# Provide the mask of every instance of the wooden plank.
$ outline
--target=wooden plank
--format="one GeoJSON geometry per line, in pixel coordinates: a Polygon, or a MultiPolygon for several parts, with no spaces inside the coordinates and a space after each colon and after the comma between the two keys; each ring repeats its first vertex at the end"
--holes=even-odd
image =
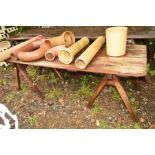
{"type": "Polygon", "coordinates": [[[74,62],[72,64],[66,65],[61,63],[58,59],[58,58],[54,61],[53,62],[49,62],[44,59],[38,60],[39,61],[30,62],[14,61],[10,60],[7,62],[10,62],[24,64],[36,66],[48,67],[62,69],[76,71],[91,72],[95,73],[99,73],[114,74],[124,76],[136,76],[134,77],[145,76],[147,73],[147,57],[146,46],[144,45],[131,45],[127,46],[127,53],[125,56],[119,57],[111,57],[106,55],[106,52],[105,47],[102,48],[86,69],[82,70],[79,69],[75,67],[74,62]]]}
{"type": "MultiPolygon", "coordinates": [[[[73,31],[75,35],[76,39],[79,39],[83,37],[84,36],[86,36],[93,40],[97,38],[97,36],[101,35],[105,35],[105,31],[106,27],[99,26],[93,27],[94,26],[87,27],[89,26],[73,27],[67,27],[61,26],[59,27],[55,27],[47,29],[37,28],[28,30],[19,34],[12,36],[11,35],[9,39],[10,41],[15,40],[26,40],[31,38],[40,34],[46,36],[44,37],[48,38],[62,34],[62,32],[66,31],[67,30],[73,31]]],[[[146,29],[143,28],[139,29],[134,29],[136,30],[129,29],[128,35],[128,39],[144,39],[155,38],[155,29],[146,29]]]]}

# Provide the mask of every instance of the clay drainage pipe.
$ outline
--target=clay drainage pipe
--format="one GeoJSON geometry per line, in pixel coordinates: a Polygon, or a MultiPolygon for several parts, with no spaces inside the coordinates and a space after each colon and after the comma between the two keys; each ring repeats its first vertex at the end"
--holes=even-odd
{"type": "Polygon", "coordinates": [[[37,60],[45,56],[46,51],[50,49],[51,47],[51,45],[49,41],[47,39],[40,47],[39,49],[32,51],[27,52],[23,51],[19,51],[18,54],[18,59],[22,60],[23,61],[27,61],[28,62],[37,60]]]}
{"type": "Polygon", "coordinates": [[[62,35],[55,37],[49,39],[51,43],[52,47],[60,45],[66,45],[64,46],[68,47],[75,43],[75,38],[74,34],[70,31],[66,31],[62,33],[62,35]]]}
{"type": "Polygon", "coordinates": [[[46,39],[41,35],[40,35],[38,36],[37,36],[31,39],[21,43],[3,52],[0,52],[0,62],[2,62],[10,58],[11,54],[11,53],[15,53],[22,50],[27,50],[31,49],[32,51],[32,42],[37,41],[35,40],[44,39],[42,40],[46,39]]]}
{"type": "MultiPolygon", "coordinates": [[[[25,51],[31,51],[36,49],[40,47],[42,43],[43,44],[45,40],[45,38],[43,38],[39,36],[40,37],[35,37],[35,38],[31,40],[31,42],[22,48],[24,52],[25,51]]],[[[19,50],[18,50],[11,52],[10,56],[11,54],[11,60],[12,60],[16,61],[18,58],[18,54],[19,50]]]]}
{"type": "Polygon", "coordinates": [[[61,46],[56,46],[48,50],[45,55],[45,59],[48,61],[53,61],[57,56],[59,51],[63,50],[64,48],[65,50],[65,45],[59,45],[61,46]]]}
{"type": "Polygon", "coordinates": [[[76,54],[78,53],[85,47],[89,44],[89,39],[86,37],[84,37],[78,41],[71,46],[72,47],[66,48],[65,49],[60,51],[59,53],[58,51],[58,56],[60,61],[65,64],[70,64],[73,60],[76,54]]]}
{"type": "Polygon", "coordinates": [[[85,69],[90,62],[94,57],[103,45],[105,42],[105,37],[101,36],[99,36],[84,52],[76,59],[75,63],[76,67],[81,69],[85,69]]]}

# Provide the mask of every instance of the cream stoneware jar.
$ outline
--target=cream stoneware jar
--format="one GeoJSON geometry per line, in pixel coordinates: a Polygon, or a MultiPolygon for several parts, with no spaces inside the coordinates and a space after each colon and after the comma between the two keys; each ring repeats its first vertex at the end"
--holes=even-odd
{"type": "Polygon", "coordinates": [[[126,27],[110,27],[112,28],[107,28],[106,31],[106,47],[107,55],[112,56],[121,56],[125,55],[126,51],[127,37],[127,32],[128,28],[126,27]]]}

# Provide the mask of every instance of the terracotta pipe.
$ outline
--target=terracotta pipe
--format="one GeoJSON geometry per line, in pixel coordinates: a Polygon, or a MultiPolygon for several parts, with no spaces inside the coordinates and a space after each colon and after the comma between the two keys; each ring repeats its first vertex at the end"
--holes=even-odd
{"type": "MultiPolygon", "coordinates": [[[[35,38],[37,39],[33,41],[29,44],[27,44],[29,45],[25,47],[23,51],[27,52],[25,51],[31,51],[36,49],[40,47],[42,43],[43,44],[45,40],[44,38],[35,38]]],[[[11,52],[11,59],[15,61],[18,59],[18,54],[19,50],[11,52]]]]}
{"type": "Polygon", "coordinates": [[[78,53],[85,47],[89,44],[89,39],[86,37],[84,37],[75,43],[70,47],[60,51],[59,53],[58,51],[58,56],[60,61],[65,64],[70,64],[73,60],[76,54],[78,53]]]}
{"type": "Polygon", "coordinates": [[[43,39],[45,38],[41,35],[40,35],[38,36],[37,36],[31,39],[17,45],[3,52],[0,52],[0,62],[2,62],[10,58],[12,52],[21,50],[25,50],[26,48],[26,50],[31,49],[31,44],[34,40],[39,39],[43,39]]]}
{"type": "Polygon", "coordinates": [[[52,47],[60,45],[66,45],[64,46],[68,47],[75,43],[75,38],[74,34],[70,31],[66,31],[64,32],[63,32],[61,36],[54,37],[49,39],[51,43],[52,47]]]}
{"type": "Polygon", "coordinates": [[[45,59],[48,61],[53,61],[57,56],[59,51],[63,50],[64,48],[65,50],[65,45],[59,45],[61,46],[56,46],[48,50],[45,54],[45,59]]]}
{"type": "Polygon", "coordinates": [[[76,67],[81,69],[85,69],[87,66],[91,61],[103,45],[105,42],[105,37],[101,36],[99,36],[84,52],[76,59],[75,63],[76,67]]]}
{"type": "Polygon", "coordinates": [[[20,59],[20,60],[28,62],[37,60],[45,56],[46,51],[50,49],[51,47],[50,41],[47,40],[40,46],[41,47],[36,50],[32,51],[27,51],[29,52],[25,51],[19,51],[18,54],[18,59],[20,59]]]}

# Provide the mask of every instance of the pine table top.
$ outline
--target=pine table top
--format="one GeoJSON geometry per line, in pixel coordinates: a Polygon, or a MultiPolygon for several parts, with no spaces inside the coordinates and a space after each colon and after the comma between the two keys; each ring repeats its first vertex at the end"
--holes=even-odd
{"type": "Polygon", "coordinates": [[[77,68],[74,63],[76,61],[74,60],[71,64],[67,65],[66,65],[60,62],[58,58],[51,62],[46,61],[44,58],[37,61],[31,62],[16,61],[8,60],[8,62],[22,64],[30,65],[34,66],[47,67],[51,68],[68,70],[73,71],[91,72],[94,73],[113,74],[121,76],[132,76],[136,77],[145,76],[147,73],[147,49],[145,45],[127,45],[127,50],[126,55],[119,57],[112,57],[107,55],[105,46],[103,46],[96,56],[93,59],[87,67],[86,69],[82,70],[77,68]]]}

